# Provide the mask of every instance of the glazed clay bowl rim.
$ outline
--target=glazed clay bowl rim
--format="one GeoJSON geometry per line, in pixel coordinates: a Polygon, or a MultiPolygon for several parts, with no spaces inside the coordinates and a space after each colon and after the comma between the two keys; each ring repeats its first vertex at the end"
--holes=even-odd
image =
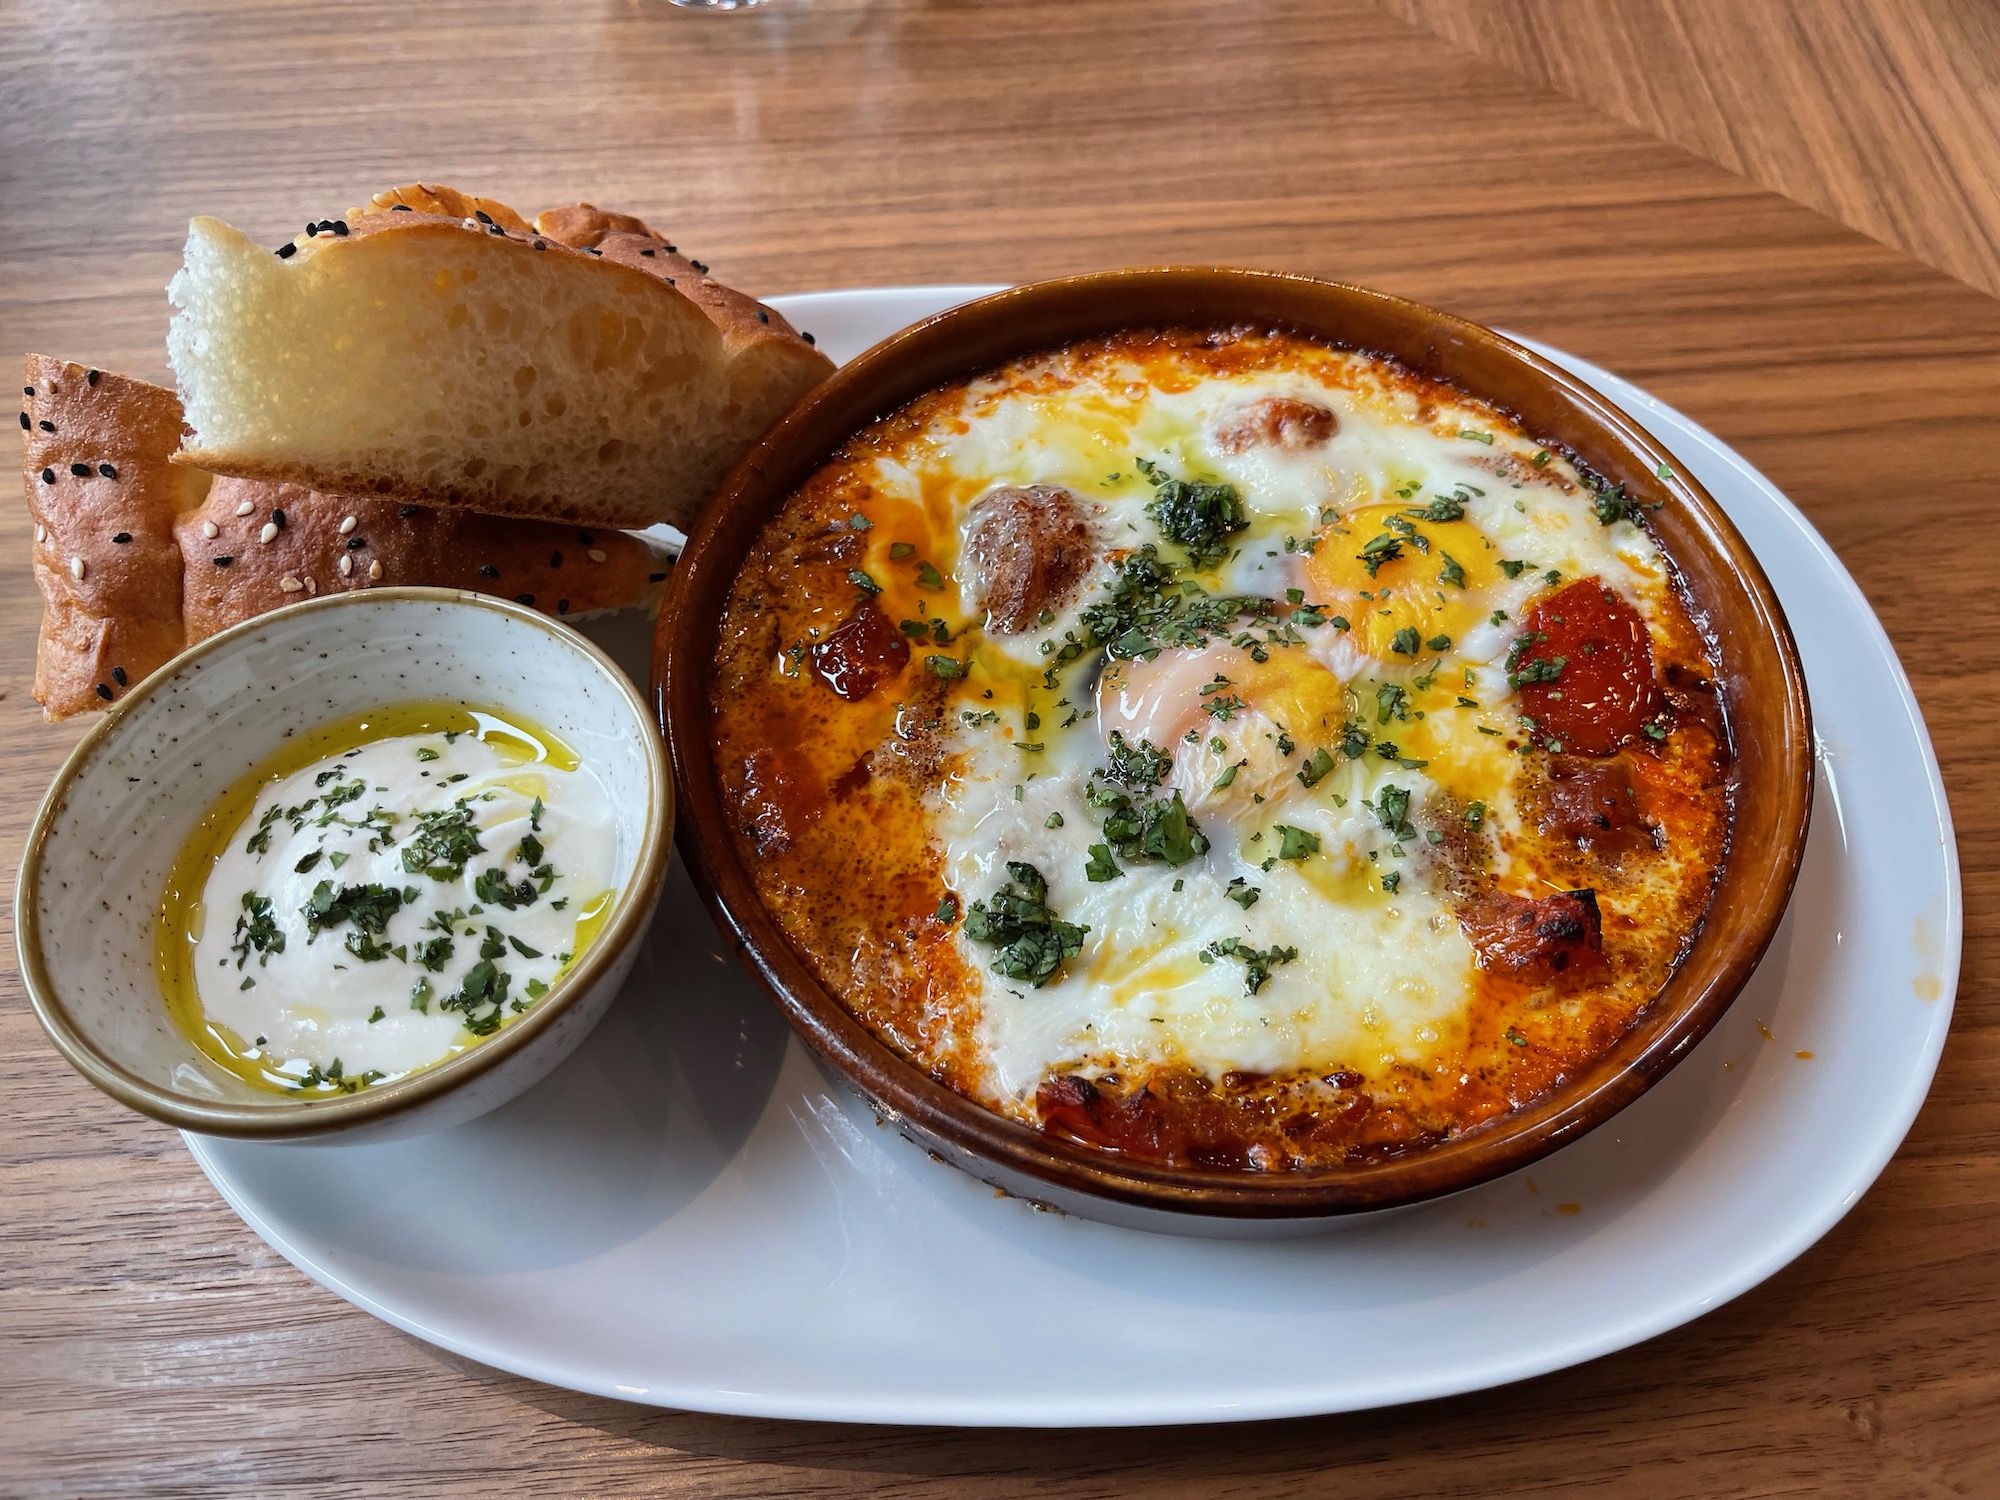
{"type": "Polygon", "coordinates": [[[800,401],[726,476],[682,552],[672,603],[656,627],[654,685],[686,815],[680,841],[706,902],[801,1037],[884,1117],[977,1175],[985,1165],[1088,1196],[1197,1216],[1245,1219],[1330,1218],[1416,1203],[1463,1190],[1526,1166],[1608,1120],[1661,1078],[1710,1031],[1756,969],[1784,914],[1802,859],[1815,782],[1806,684],[1787,621],[1761,566],[1718,504],[1652,436],[1602,395],[1511,339],[1452,315],[1353,285],[1270,271],[1166,267],[1094,273],[1007,289],[922,320],[861,354],[800,401]],[[1500,407],[1642,501],[1666,501],[1649,522],[1690,596],[1697,625],[1723,660],[1717,682],[1732,724],[1731,837],[1701,929],[1657,996],[1605,1054],[1540,1099],[1427,1150],[1341,1169],[1276,1173],[1170,1167],[1050,1136],[994,1113],[930,1077],[859,1022],[795,949],[759,896],[728,819],[717,771],[710,690],[723,606],[738,569],[766,522],[844,440],[927,391],[1015,357],[1125,328],[1232,325],[1281,326],[1361,350],[1392,355],[1500,407]],[[1753,758],[1737,735],[1746,725],[1763,738],[1753,758]]]}
{"type": "Polygon", "coordinates": [[[652,892],[662,883],[672,849],[674,786],[650,710],[626,674],[598,647],[571,627],[517,603],[470,591],[422,586],[385,586],[320,596],[256,615],[187,648],[115,702],[70,753],[40,803],[24,846],[14,903],[17,962],[35,1014],[57,1049],[86,1079],[120,1102],[162,1123],[202,1134],[249,1139],[305,1140],[402,1114],[443,1097],[534,1045],[574,1000],[588,992],[643,932],[652,892]],[[42,948],[39,890],[44,849],[76,779],[116,740],[135,713],[194,664],[228,652],[278,623],[318,612],[378,608],[384,604],[411,602],[483,611],[540,629],[596,669],[620,692],[645,750],[647,797],[632,877],[619,894],[612,918],[595,943],[535,1006],[497,1034],[440,1063],[399,1080],[333,1098],[253,1104],[201,1099],[140,1077],[96,1044],[71,1018],[46,965],[42,948]]]}

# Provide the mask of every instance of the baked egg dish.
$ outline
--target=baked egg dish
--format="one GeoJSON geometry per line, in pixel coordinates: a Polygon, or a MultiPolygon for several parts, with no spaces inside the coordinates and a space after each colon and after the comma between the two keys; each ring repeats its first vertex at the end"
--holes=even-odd
{"type": "Polygon", "coordinates": [[[1587,1069],[1648,1006],[1701,926],[1728,837],[1728,745],[1706,644],[1636,500],[1491,406],[1385,358],[1269,328],[1167,328],[1084,340],[931,392],[851,438],[790,497],[750,551],[731,588],[711,690],[718,772],[747,867],[791,943],[856,1017],[918,1068],[1001,1116],[1096,1148],[1182,1166],[1312,1171],[1419,1151],[1503,1117],[1587,1069]]]}

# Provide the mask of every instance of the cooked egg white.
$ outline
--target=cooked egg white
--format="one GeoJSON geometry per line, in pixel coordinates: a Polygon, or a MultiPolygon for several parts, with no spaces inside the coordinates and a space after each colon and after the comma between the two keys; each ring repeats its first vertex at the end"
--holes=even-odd
{"type": "MultiPolygon", "coordinates": [[[[609,903],[615,828],[608,797],[596,777],[537,730],[461,712],[423,715],[438,727],[376,738],[350,726],[340,747],[293,769],[253,776],[247,809],[205,821],[171,883],[161,922],[162,976],[173,1008],[208,1052],[241,1077],[276,1088],[336,1090],[401,1076],[452,1055],[511,1021],[542,998],[600,926],[609,903]]],[[[374,715],[377,732],[412,714],[374,715]]]]}
{"type": "MultiPolygon", "coordinates": [[[[947,720],[954,770],[928,795],[947,884],[968,905],[1007,883],[1009,861],[1034,865],[1062,919],[1088,928],[1079,953],[1039,989],[992,972],[993,949],[959,933],[966,968],[982,987],[979,1035],[991,1101],[1019,1110],[1051,1068],[1113,1066],[1136,1060],[1189,1065],[1208,1074],[1419,1064],[1456,1037],[1475,966],[1416,818],[1428,808],[1476,819],[1502,876],[1519,816],[1509,792],[1519,720],[1504,661],[1525,602],[1555,581],[1597,575],[1645,607],[1671,586],[1658,549],[1629,520],[1602,524],[1573,465],[1474,404],[1425,408],[1367,358],[1321,348],[1276,368],[1220,374],[1161,359],[1064,367],[973,382],[875,473],[877,496],[923,507],[936,534],[951,535],[977,497],[996,486],[1062,485],[1086,501],[1106,556],[1072,601],[1028,633],[980,635],[947,720]],[[1123,555],[1148,543],[1179,560],[1146,511],[1155,489],[1138,459],[1171,476],[1234,485],[1249,519],[1202,588],[1309,607],[1294,644],[1272,643],[1264,626],[1095,668],[1093,651],[1065,668],[1056,654],[1084,610],[1105,600],[1123,555]],[[1089,789],[1122,740],[1172,757],[1156,796],[1179,795],[1211,849],[1181,865],[1120,859],[1111,878],[1088,878],[1104,815],[1089,789]],[[1266,396],[1313,401],[1337,414],[1338,433],[1316,449],[1225,452],[1214,436],[1233,411],[1266,396]],[[1277,954],[1262,982],[1222,944],[1277,954]],[[1363,548],[1385,534],[1401,545],[1370,572],[1363,548]],[[1385,794],[1409,796],[1401,830],[1383,812],[1385,794]]],[[[974,585],[961,577],[960,609],[977,619],[974,585]]]]}

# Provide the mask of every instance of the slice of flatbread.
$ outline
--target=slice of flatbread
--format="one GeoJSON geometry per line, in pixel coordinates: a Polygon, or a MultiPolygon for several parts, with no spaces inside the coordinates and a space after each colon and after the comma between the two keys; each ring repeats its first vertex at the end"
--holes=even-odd
{"type": "Polygon", "coordinates": [[[266,610],[323,594],[398,583],[457,588],[499,595],[567,619],[652,603],[668,576],[669,562],[641,538],[616,529],[588,529],[375,499],[345,499],[282,484],[217,476],[204,504],[176,520],[175,533],[184,568],[181,598],[189,644],[266,610]]]}
{"type": "Polygon", "coordinates": [[[173,537],[176,517],[201,503],[211,476],[170,462],[182,439],[181,407],[173,393],[145,382],[30,353],[24,361],[24,494],[34,522],[33,570],[45,601],[33,694],[51,721],[103,707],[180,651],[184,643],[181,558],[173,537]]]}
{"type": "Polygon", "coordinates": [[[196,218],[169,294],[176,307],[167,342],[193,434],[179,460],[212,471],[342,493],[605,526],[689,525],[724,471],[783,409],[832,368],[788,328],[723,305],[628,255],[539,232],[502,204],[417,184],[384,194],[349,219],[323,222],[274,254],[217,219],[196,218]]]}

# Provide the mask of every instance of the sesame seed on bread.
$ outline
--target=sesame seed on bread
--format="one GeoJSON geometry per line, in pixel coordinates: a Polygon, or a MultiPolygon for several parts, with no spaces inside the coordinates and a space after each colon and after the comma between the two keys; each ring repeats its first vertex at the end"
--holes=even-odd
{"type": "Polygon", "coordinates": [[[641,538],[628,533],[422,507],[391,500],[341,498],[286,485],[218,476],[203,505],[179,518],[174,530],[184,562],[183,593],[187,639],[192,644],[257,613],[319,595],[373,586],[415,584],[472,590],[506,597],[553,615],[573,618],[650,603],[667,577],[668,562],[641,538]]]}
{"type": "Polygon", "coordinates": [[[212,218],[192,222],[183,267],[168,290],[177,308],[167,340],[193,434],[178,460],[221,473],[413,503],[603,526],[689,525],[723,473],[779,412],[832,369],[811,347],[740,307],[645,265],[647,257],[539,233],[505,206],[439,186],[416,185],[387,192],[344,221],[322,221],[274,255],[212,218]]]}
{"type": "Polygon", "coordinates": [[[352,223],[375,213],[403,211],[431,214],[456,221],[468,218],[499,225],[504,229],[525,233],[532,228],[517,212],[504,203],[467,194],[448,186],[414,183],[376,193],[368,203],[348,210],[345,219],[352,223]]]}
{"type": "Polygon", "coordinates": [[[182,439],[181,406],[172,392],[148,383],[31,353],[24,361],[24,494],[34,522],[33,566],[45,602],[33,694],[51,721],[103,707],[183,649],[181,565],[173,530],[176,517],[200,503],[211,476],[169,462],[182,439]]]}

